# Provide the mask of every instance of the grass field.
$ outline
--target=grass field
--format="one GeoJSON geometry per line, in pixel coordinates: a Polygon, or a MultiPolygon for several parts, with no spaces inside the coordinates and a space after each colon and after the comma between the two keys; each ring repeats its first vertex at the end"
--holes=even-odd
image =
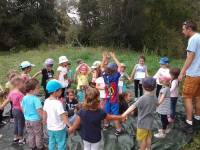
{"type": "MultiPolygon", "coordinates": [[[[93,61],[102,59],[102,55],[101,57],[103,51],[111,51],[111,49],[101,48],[103,47],[95,48],[78,48],[63,46],[42,46],[37,49],[27,50],[23,50],[16,52],[0,52],[0,84],[3,85],[7,80],[6,76],[7,72],[11,69],[14,69],[20,71],[19,65],[22,61],[27,60],[36,65],[37,66],[33,68],[31,75],[32,73],[32,75],[38,71],[43,67],[43,63],[46,58],[53,58],[55,61],[54,70],[56,70],[58,62],[58,57],[62,55],[66,55],[72,64],[72,68],[73,70],[76,66],[76,60],[80,58],[90,65],[91,65],[93,61]]],[[[137,63],[139,55],[141,55],[141,53],[137,53],[133,51],[129,50],[122,50],[116,49],[118,50],[114,50],[119,60],[127,65],[127,72],[130,74],[134,65],[137,63]]],[[[146,65],[148,66],[148,70],[150,75],[154,75],[157,70],[159,67],[159,61],[160,57],[154,54],[149,53],[145,53],[146,61],[146,65]]],[[[184,150],[195,150],[199,149],[199,135],[197,135],[194,139],[193,143],[192,143],[184,148],[184,150]]],[[[184,61],[185,60],[170,58],[170,66],[175,67],[181,67],[184,61]]]]}
{"type": "MultiPolygon", "coordinates": [[[[41,46],[40,48],[31,50],[22,50],[18,52],[0,52],[0,83],[3,84],[7,81],[6,76],[7,72],[11,69],[20,70],[19,66],[22,61],[27,60],[36,65],[36,67],[33,67],[32,74],[31,72],[32,75],[38,71],[43,67],[43,63],[46,58],[53,58],[55,61],[54,70],[56,69],[58,62],[58,57],[62,55],[66,55],[72,64],[72,68],[73,70],[76,66],[76,60],[80,58],[90,65],[96,60],[101,60],[102,58],[102,52],[105,51],[111,51],[110,49],[106,49],[101,47],[97,48],[76,48],[64,46],[60,47],[53,47],[41,46]]],[[[127,66],[127,72],[130,74],[134,65],[137,63],[139,55],[141,55],[142,54],[129,50],[122,50],[116,49],[115,52],[120,61],[126,64],[127,66]]],[[[159,57],[153,54],[145,53],[146,61],[146,65],[148,66],[148,70],[150,75],[153,75],[159,67],[159,57]]],[[[183,60],[179,60],[171,58],[170,59],[170,65],[173,66],[181,67],[182,65],[183,60]]]]}

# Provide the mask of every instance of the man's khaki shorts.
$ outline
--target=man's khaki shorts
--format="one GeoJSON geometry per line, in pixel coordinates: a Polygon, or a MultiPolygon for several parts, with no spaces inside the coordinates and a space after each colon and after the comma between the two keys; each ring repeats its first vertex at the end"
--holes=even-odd
{"type": "Polygon", "coordinates": [[[182,94],[183,98],[195,98],[200,97],[200,77],[194,77],[186,76],[183,86],[183,90],[182,94]]]}

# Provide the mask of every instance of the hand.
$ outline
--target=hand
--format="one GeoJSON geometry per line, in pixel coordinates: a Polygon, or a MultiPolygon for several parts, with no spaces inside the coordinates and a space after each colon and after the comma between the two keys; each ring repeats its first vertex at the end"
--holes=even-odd
{"type": "Polygon", "coordinates": [[[109,53],[111,57],[115,58],[115,53],[113,52],[111,52],[109,53]]]}
{"type": "Polygon", "coordinates": [[[185,75],[186,74],[180,73],[178,77],[178,80],[181,81],[182,81],[185,75]]]}
{"type": "Polygon", "coordinates": [[[73,134],[74,132],[74,131],[72,127],[70,127],[69,129],[68,127],[68,132],[69,134],[73,134]]]}
{"type": "Polygon", "coordinates": [[[122,122],[125,122],[127,120],[127,116],[125,115],[121,115],[122,119],[121,118],[122,122]]]}

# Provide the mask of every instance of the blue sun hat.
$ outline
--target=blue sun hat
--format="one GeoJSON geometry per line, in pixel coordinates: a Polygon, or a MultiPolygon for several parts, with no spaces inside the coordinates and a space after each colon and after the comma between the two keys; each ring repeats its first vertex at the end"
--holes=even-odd
{"type": "Polygon", "coordinates": [[[159,62],[161,65],[165,65],[169,63],[169,58],[167,57],[162,57],[159,62]]]}
{"type": "Polygon", "coordinates": [[[63,87],[59,81],[54,79],[52,80],[51,80],[47,83],[46,90],[49,92],[47,93],[52,93],[58,91],[58,90],[63,88],[63,87]]]}

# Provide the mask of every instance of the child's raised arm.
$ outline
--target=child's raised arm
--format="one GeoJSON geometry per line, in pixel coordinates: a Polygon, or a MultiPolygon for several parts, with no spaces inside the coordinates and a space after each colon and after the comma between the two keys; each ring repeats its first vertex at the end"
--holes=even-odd
{"type": "Polygon", "coordinates": [[[113,59],[119,68],[121,65],[121,64],[119,60],[117,58],[114,52],[110,52],[110,55],[113,59]]]}

